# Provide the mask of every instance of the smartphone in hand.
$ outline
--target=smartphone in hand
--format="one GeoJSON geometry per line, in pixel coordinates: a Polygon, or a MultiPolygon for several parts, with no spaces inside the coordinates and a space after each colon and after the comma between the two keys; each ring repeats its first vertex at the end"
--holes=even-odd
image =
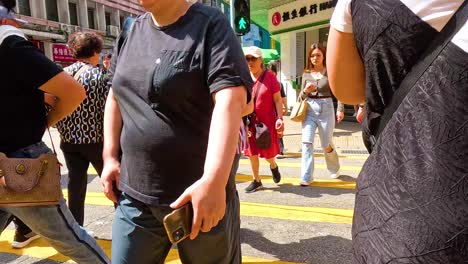
{"type": "Polygon", "coordinates": [[[191,232],[192,221],[193,217],[193,210],[192,205],[193,204],[189,203],[175,210],[164,217],[163,222],[165,229],[171,243],[176,244],[180,242],[189,236],[191,232]]]}

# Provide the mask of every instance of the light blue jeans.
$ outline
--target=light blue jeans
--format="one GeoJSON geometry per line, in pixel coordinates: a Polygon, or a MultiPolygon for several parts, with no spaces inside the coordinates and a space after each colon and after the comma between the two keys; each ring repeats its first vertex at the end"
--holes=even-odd
{"type": "MultiPolygon", "coordinates": [[[[50,206],[11,207],[0,207],[0,234],[5,228],[10,215],[13,215],[20,219],[32,230],[48,241],[54,248],[62,254],[69,257],[78,263],[85,264],[110,263],[110,261],[103,249],[97,244],[96,240],[87,233],[83,228],[78,225],[68,208],[65,201],[62,197],[58,205],[50,206]]],[[[44,153],[50,153],[50,149],[42,141],[11,153],[5,154],[9,157],[24,158],[35,158],[44,153]]]]}
{"type": "Polygon", "coordinates": [[[314,160],[314,146],[315,133],[318,128],[319,138],[320,136],[321,147],[324,148],[331,146],[334,150],[329,153],[324,152],[326,162],[329,173],[337,173],[340,167],[337,153],[333,144],[333,132],[335,125],[335,116],[332,98],[316,99],[307,98],[308,108],[306,119],[302,124],[302,156],[301,171],[302,181],[306,182],[310,182],[313,180],[314,160]]]}

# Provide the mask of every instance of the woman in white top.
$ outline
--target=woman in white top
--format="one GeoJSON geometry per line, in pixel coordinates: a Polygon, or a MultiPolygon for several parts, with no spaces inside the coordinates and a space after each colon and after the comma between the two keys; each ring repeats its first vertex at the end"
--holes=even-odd
{"type": "Polygon", "coordinates": [[[451,29],[457,24],[447,23],[457,10],[466,15],[468,11],[465,1],[457,0],[416,1],[412,0],[345,0],[339,2],[332,17],[328,45],[328,65],[330,84],[335,95],[344,103],[355,104],[366,102],[366,109],[363,124],[365,140],[372,153],[364,166],[358,179],[356,201],[352,235],[355,261],[359,263],[468,263],[468,207],[467,203],[468,177],[468,80],[467,76],[468,48],[468,28],[465,17],[456,21],[463,25],[423,74],[419,77],[389,121],[376,142],[369,141],[376,134],[382,115],[387,109],[402,81],[416,63],[423,59],[423,54],[446,25],[451,29]]]}

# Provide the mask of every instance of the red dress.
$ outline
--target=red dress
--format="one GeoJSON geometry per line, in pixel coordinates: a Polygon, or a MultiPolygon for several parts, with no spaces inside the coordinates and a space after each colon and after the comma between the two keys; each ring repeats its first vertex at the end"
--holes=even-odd
{"type": "Polygon", "coordinates": [[[264,123],[269,128],[272,143],[270,147],[266,149],[258,149],[257,144],[256,146],[252,125],[249,129],[251,135],[248,140],[248,147],[244,150],[244,154],[247,156],[259,155],[259,157],[267,159],[274,158],[280,152],[275,125],[277,117],[273,95],[278,92],[280,92],[280,86],[274,74],[270,71],[266,71],[262,83],[260,83],[261,75],[256,81],[251,95],[254,96],[259,88],[254,111],[256,112],[257,120],[264,123]]]}

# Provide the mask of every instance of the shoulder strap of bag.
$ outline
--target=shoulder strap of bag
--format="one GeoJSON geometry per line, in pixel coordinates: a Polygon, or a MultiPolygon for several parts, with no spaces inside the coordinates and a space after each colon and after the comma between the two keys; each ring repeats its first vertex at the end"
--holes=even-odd
{"type": "Polygon", "coordinates": [[[467,1],[464,2],[445,26],[442,31],[438,33],[436,37],[423,54],[420,61],[412,67],[411,71],[408,73],[394,94],[389,105],[385,110],[378,127],[376,134],[370,137],[373,147],[377,142],[378,138],[401,103],[414,85],[420,78],[451,40],[454,36],[466,22],[468,14],[466,6],[467,1]]]}
{"type": "Polygon", "coordinates": [[[82,73],[87,70],[91,68],[91,66],[87,64],[86,64],[82,66],[81,66],[79,70],[76,72],[74,76],[73,76],[76,81],[78,81],[82,73]]]}
{"type": "Polygon", "coordinates": [[[0,46],[6,38],[13,35],[21,37],[25,39],[27,39],[26,38],[23,32],[17,28],[9,25],[1,25],[0,28],[0,46]]]}
{"type": "MultiPolygon", "coordinates": [[[[262,74],[260,78],[256,84],[255,86],[254,103],[254,110],[256,106],[257,95],[258,97],[259,90],[262,84],[266,74],[266,69],[262,74]]],[[[255,113],[255,110],[254,111],[255,113]]]]}

